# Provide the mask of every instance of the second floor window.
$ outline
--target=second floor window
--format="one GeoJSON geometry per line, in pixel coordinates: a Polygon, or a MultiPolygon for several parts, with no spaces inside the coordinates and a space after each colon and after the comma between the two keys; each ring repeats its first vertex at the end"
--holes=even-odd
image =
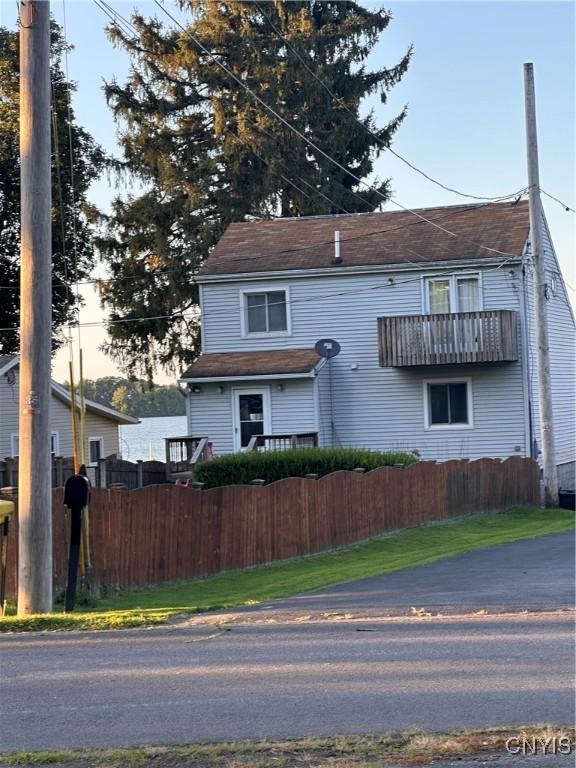
{"type": "Polygon", "coordinates": [[[246,329],[248,333],[274,333],[287,331],[287,318],[286,295],[285,291],[273,291],[264,293],[249,293],[245,294],[246,308],[246,329]]]}
{"type": "Polygon", "coordinates": [[[472,312],[481,310],[479,275],[453,275],[440,278],[427,278],[426,283],[426,304],[425,311],[431,314],[466,312],[472,312]]]}

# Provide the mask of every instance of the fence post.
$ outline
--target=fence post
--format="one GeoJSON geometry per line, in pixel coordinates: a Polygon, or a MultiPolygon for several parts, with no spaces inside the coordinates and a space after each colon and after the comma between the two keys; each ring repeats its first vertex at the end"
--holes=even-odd
{"type": "Polygon", "coordinates": [[[107,488],[107,474],[106,470],[107,466],[107,462],[106,459],[98,459],[97,472],[97,483],[98,487],[103,488],[107,488]]]}
{"type": "Polygon", "coordinates": [[[62,457],[54,457],[55,466],[56,474],[56,486],[61,488],[64,484],[64,462],[62,457]]]}
{"type": "Polygon", "coordinates": [[[143,467],[143,461],[141,460],[137,460],[137,488],[143,488],[144,486],[143,467]]]}
{"type": "Polygon", "coordinates": [[[5,462],[6,464],[6,476],[5,480],[7,486],[11,487],[16,485],[14,475],[14,458],[6,458],[5,462]]]}

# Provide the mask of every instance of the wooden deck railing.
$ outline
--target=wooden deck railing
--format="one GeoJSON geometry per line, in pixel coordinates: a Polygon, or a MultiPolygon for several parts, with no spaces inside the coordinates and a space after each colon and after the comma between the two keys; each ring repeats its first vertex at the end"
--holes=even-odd
{"type": "Polygon", "coordinates": [[[281,434],[255,435],[252,437],[246,449],[247,452],[256,451],[281,451],[301,448],[318,447],[318,433],[314,432],[309,433],[281,434]]]}
{"type": "Polygon", "coordinates": [[[517,313],[509,310],[484,311],[444,314],[378,317],[380,363],[381,367],[393,367],[513,361],[518,360],[517,325],[517,313]]]}
{"type": "Polygon", "coordinates": [[[166,460],[166,475],[169,480],[191,475],[197,463],[211,457],[211,445],[207,437],[180,436],[182,437],[165,438],[166,460]]]}

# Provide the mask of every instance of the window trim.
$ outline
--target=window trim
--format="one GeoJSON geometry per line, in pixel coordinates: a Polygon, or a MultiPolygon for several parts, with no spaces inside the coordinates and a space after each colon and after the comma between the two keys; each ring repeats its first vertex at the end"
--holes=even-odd
{"type": "Polygon", "coordinates": [[[449,377],[451,378],[431,379],[424,379],[423,384],[424,414],[424,427],[426,431],[450,430],[468,430],[474,428],[473,395],[472,377],[449,377]],[[431,419],[430,396],[429,386],[436,384],[457,384],[464,383],[467,385],[467,408],[468,422],[463,424],[432,424],[431,419]]]}
{"type": "MultiPolygon", "coordinates": [[[[19,432],[12,432],[10,435],[10,452],[12,458],[17,458],[19,454],[18,448],[19,438],[19,432]]],[[[55,430],[50,433],[52,447],[52,438],[54,438],[54,451],[51,451],[51,456],[57,457],[60,456],[60,438],[59,431],[55,430]]]]}
{"type": "Polygon", "coordinates": [[[105,458],[104,453],[104,438],[100,436],[88,436],[88,454],[87,458],[88,460],[87,466],[94,467],[98,465],[98,462],[90,462],[90,443],[95,442],[99,442],[101,447],[100,454],[100,458],[105,458]]]}
{"type": "Polygon", "coordinates": [[[422,275],[422,315],[430,315],[430,310],[429,291],[428,286],[431,281],[438,280],[448,280],[450,285],[450,308],[458,306],[456,310],[451,312],[452,315],[460,312],[458,297],[457,283],[458,279],[469,279],[474,277],[478,279],[479,303],[479,309],[475,311],[484,311],[483,275],[482,271],[477,271],[467,270],[448,274],[422,275]]]}
{"type": "Polygon", "coordinates": [[[286,337],[291,336],[292,332],[290,304],[290,290],[289,286],[281,285],[267,285],[261,288],[249,288],[240,290],[240,306],[241,334],[242,338],[263,338],[286,337]],[[266,294],[279,291],[284,292],[286,305],[286,331],[251,332],[248,330],[247,313],[248,310],[246,296],[252,294],[266,294]]]}

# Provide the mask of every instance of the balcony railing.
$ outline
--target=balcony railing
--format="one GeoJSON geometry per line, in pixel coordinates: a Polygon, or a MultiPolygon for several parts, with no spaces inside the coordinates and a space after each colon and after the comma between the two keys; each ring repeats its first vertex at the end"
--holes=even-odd
{"type": "Polygon", "coordinates": [[[282,451],[301,448],[318,447],[318,433],[312,432],[309,433],[254,435],[250,440],[246,449],[247,452],[256,451],[282,451]]]}
{"type": "Polygon", "coordinates": [[[508,310],[495,310],[444,314],[378,317],[380,365],[384,367],[394,367],[514,361],[518,359],[517,324],[516,312],[508,310]]]}

